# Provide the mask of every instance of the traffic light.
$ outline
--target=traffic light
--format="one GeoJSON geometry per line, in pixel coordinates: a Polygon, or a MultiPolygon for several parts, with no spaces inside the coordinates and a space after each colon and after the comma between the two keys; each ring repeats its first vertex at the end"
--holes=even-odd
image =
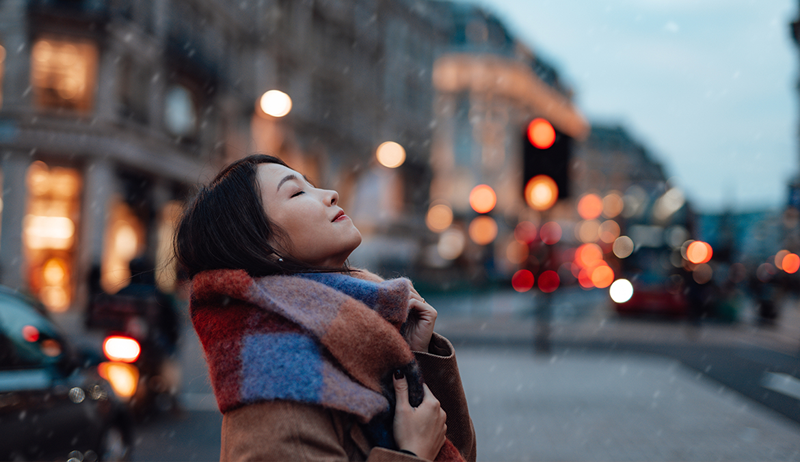
{"type": "Polygon", "coordinates": [[[522,134],[523,174],[523,195],[530,204],[525,189],[531,179],[540,175],[545,175],[553,180],[558,190],[557,199],[563,199],[569,197],[569,177],[568,172],[573,139],[553,128],[551,124],[544,119],[538,118],[527,124],[522,134]]]}

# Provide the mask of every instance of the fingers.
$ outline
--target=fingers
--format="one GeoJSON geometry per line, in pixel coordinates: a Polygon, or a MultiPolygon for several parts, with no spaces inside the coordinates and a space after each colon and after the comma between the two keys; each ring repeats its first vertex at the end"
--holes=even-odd
{"type": "Polygon", "coordinates": [[[408,398],[408,385],[407,380],[403,374],[398,369],[394,374],[393,378],[393,382],[394,386],[396,399],[398,407],[403,406],[410,406],[408,398]]]}

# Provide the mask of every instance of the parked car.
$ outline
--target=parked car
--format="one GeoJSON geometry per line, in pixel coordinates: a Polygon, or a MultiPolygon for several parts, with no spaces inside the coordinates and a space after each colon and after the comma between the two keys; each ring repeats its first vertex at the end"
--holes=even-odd
{"type": "Polygon", "coordinates": [[[77,460],[83,462],[92,462],[98,460],[126,460],[130,458],[133,438],[131,417],[127,409],[117,398],[110,384],[98,374],[98,367],[103,355],[77,349],[52,321],[39,303],[9,289],[0,287],[0,436],[0,460],[77,460]]]}

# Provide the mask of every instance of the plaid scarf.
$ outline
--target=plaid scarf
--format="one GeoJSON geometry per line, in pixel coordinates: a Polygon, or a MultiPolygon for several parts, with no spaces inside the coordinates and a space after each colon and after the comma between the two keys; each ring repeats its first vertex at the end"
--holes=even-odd
{"type": "MultiPolygon", "coordinates": [[[[404,278],[385,281],[367,271],[355,271],[352,275],[333,273],[310,273],[252,278],[244,270],[213,270],[194,276],[190,306],[191,319],[204,348],[211,381],[220,411],[224,413],[248,404],[261,401],[284,400],[315,404],[353,414],[358,417],[365,432],[376,446],[397,449],[392,434],[394,407],[393,371],[400,369],[408,380],[410,404],[417,407],[423,398],[422,377],[413,354],[401,333],[408,315],[411,282],[404,278]]],[[[448,440],[436,460],[460,460],[460,454],[448,440]]]]}

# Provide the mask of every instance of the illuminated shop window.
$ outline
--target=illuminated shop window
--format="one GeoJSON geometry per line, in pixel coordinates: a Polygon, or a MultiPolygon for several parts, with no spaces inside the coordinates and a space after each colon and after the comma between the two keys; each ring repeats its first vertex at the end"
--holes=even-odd
{"type": "Polygon", "coordinates": [[[96,46],[90,41],[68,40],[51,38],[42,38],[34,42],[31,67],[34,98],[37,106],[41,108],[61,108],[87,112],[92,108],[96,77],[98,55],[96,46]]]}
{"type": "Polygon", "coordinates": [[[27,211],[23,223],[24,252],[28,266],[28,278],[31,291],[38,296],[45,306],[52,311],[63,311],[67,309],[73,297],[74,281],[72,275],[80,206],[79,200],[82,183],[79,173],[73,169],[49,166],[43,162],[37,160],[29,168],[27,175],[27,182],[29,194],[27,211]]]}
{"type": "Polygon", "coordinates": [[[101,287],[108,293],[115,293],[129,284],[131,275],[129,265],[131,260],[138,256],[144,248],[145,242],[145,228],[139,219],[125,202],[116,199],[113,203],[107,224],[101,272],[101,287]]]}

